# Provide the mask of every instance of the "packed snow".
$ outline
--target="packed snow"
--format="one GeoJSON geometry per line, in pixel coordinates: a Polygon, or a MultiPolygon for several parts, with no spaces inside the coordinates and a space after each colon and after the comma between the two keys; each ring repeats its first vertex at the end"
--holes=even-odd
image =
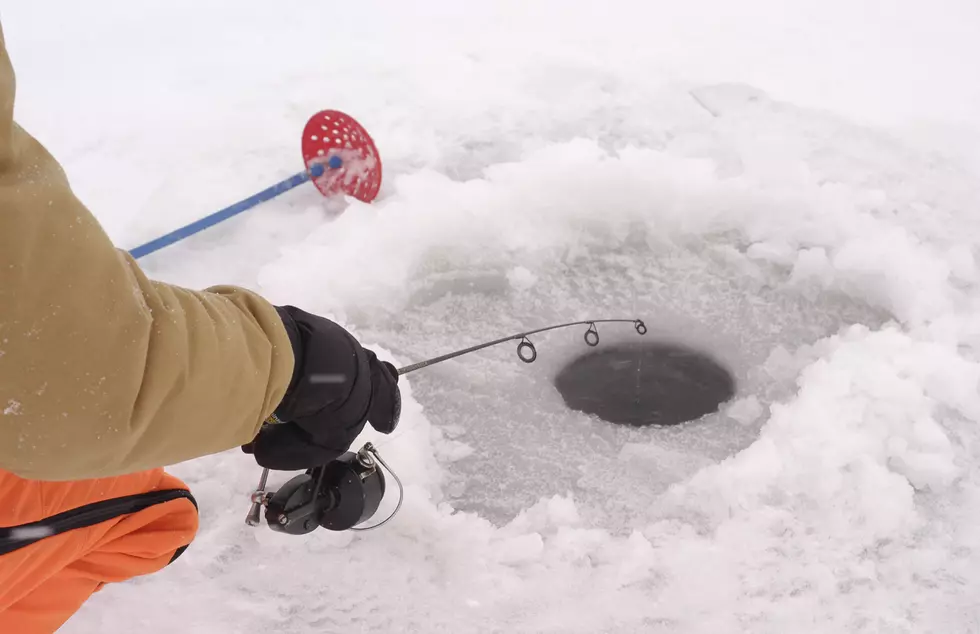
{"type": "MultiPolygon", "coordinates": [[[[18,76],[17,118],[61,159],[76,189],[121,248],[134,247],[300,171],[300,134],[309,115],[326,108],[346,111],[373,135],[385,166],[381,194],[373,204],[324,200],[310,184],[142,261],[153,277],[196,288],[230,282],[338,320],[397,366],[519,331],[578,319],[643,318],[654,337],[711,352],[737,379],[736,398],[702,420],[666,429],[623,429],[567,410],[551,381],[563,365],[585,351],[578,329],[536,335],[538,362],[523,365],[510,345],[494,348],[405,376],[403,422],[392,437],[365,433],[406,483],[405,507],[380,531],[286,536],[243,524],[260,469],[235,450],[172,467],[192,487],[201,507],[201,533],[183,559],[157,575],[105,588],[63,629],[67,634],[277,632],[627,633],[980,632],[980,356],[980,80],[980,5],[970,0],[927,2],[723,0],[664,1],[324,3],[233,1],[147,3],[7,2],[0,16],[18,76]]],[[[628,324],[600,326],[603,343],[637,339],[628,324]]],[[[391,488],[380,516],[395,506],[391,488]]]]}

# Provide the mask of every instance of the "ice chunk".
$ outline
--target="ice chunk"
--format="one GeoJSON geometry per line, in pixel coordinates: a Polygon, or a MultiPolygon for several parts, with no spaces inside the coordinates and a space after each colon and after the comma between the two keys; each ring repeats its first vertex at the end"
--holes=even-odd
{"type": "Polygon", "coordinates": [[[758,399],[755,395],[751,395],[733,402],[727,409],[727,414],[732,418],[741,424],[746,425],[753,423],[763,414],[763,407],[758,399]]]}

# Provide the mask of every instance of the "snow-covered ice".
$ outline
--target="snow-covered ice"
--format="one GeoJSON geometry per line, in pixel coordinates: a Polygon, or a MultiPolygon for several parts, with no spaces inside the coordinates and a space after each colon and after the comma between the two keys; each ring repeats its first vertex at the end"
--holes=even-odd
{"type": "MultiPolygon", "coordinates": [[[[202,235],[144,260],[151,276],[192,287],[231,282],[336,319],[400,366],[483,340],[560,321],[608,317],[643,318],[650,334],[711,351],[734,373],[739,393],[718,414],[672,429],[620,429],[566,410],[550,380],[585,347],[576,329],[537,336],[538,362],[525,366],[506,345],[408,375],[402,426],[391,438],[365,433],[408,484],[401,515],[382,531],[288,537],[243,525],[259,469],[238,451],[175,466],[201,503],[201,534],[181,561],[158,575],[105,589],[63,629],[69,634],[274,632],[531,632],[591,633],[980,632],[980,392],[980,294],[977,262],[980,233],[980,6],[974,2],[711,0],[684,2],[366,2],[339,4],[213,0],[207,3],[21,2],[4,5],[2,22],[18,75],[18,119],[61,158],[77,190],[121,247],[132,247],[300,171],[299,135],[309,115],[329,107],[349,112],[373,134],[386,169],[381,195],[372,206],[351,201],[341,216],[310,187],[299,188],[202,235]]],[[[629,325],[600,327],[604,343],[637,338],[629,325]]]]}

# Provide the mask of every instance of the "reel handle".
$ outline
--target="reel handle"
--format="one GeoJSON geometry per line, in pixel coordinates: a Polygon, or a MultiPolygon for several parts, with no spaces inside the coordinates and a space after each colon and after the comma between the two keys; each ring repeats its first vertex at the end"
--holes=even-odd
{"type": "Polygon", "coordinates": [[[261,525],[261,514],[262,508],[266,500],[266,494],[265,490],[267,483],[270,470],[266,468],[262,472],[257,489],[251,496],[252,504],[246,518],[246,524],[253,527],[261,525]]]}

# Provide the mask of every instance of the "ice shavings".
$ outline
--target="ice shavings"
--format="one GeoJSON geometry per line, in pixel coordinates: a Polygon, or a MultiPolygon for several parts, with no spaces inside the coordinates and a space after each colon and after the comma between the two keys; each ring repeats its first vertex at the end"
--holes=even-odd
{"type": "Polygon", "coordinates": [[[974,418],[980,405],[977,389],[980,367],[959,357],[953,349],[927,342],[917,342],[892,327],[875,333],[857,325],[841,335],[815,345],[818,356],[800,374],[798,395],[787,402],[775,404],[758,442],[724,464],[707,469],[672,493],[679,497],[694,495],[703,501],[707,491],[717,501],[716,512],[727,515],[734,509],[749,511],[777,502],[811,518],[817,527],[837,522],[836,530],[866,530],[872,539],[884,538],[907,523],[919,521],[913,502],[914,491],[943,492],[963,470],[942,421],[951,412],[974,418]]]}

